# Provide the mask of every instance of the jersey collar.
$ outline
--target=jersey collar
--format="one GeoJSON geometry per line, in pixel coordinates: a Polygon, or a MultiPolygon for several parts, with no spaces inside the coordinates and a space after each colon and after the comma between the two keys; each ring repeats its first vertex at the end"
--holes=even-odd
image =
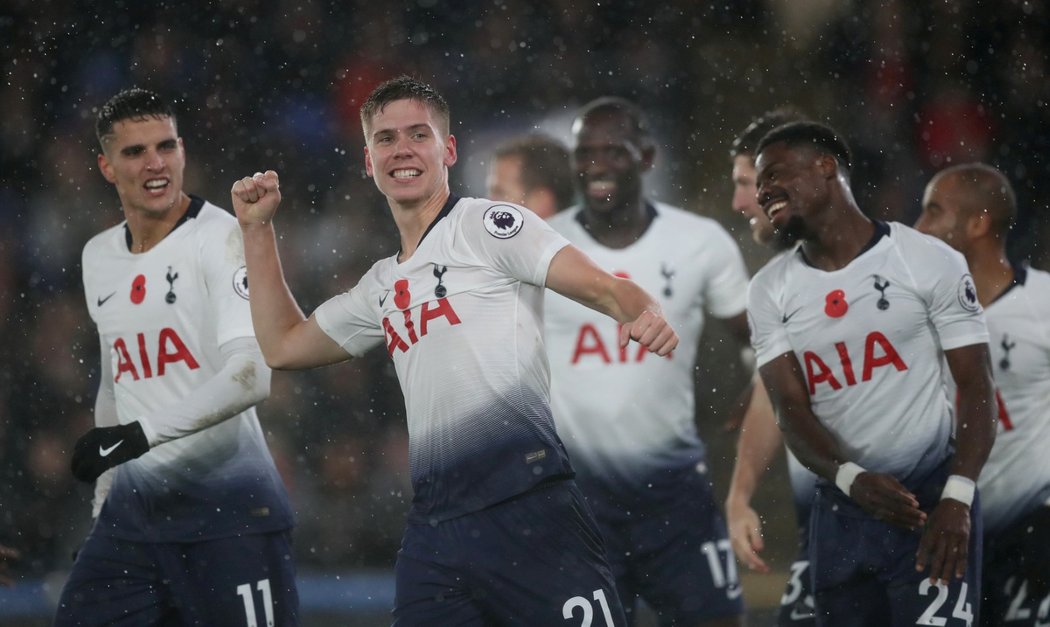
{"type": "MultiPolygon", "coordinates": [[[[189,194],[191,201],[187,210],[183,215],[176,223],[165,237],[185,223],[190,219],[195,219],[199,214],[205,202],[202,198],[189,194]]],[[[125,221],[124,228],[125,241],[129,252],[132,250],[133,240],[127,223],[125,221]]]]}
{"type": "Polygon", "coordinates": [[[1011,282],[990,304],[994,303],[1002,299],[1012,290],[1016,287],[1025,285],[1027,278],[1027,269],[1026,265],[1019,263],[1012,263],[1011,265],[1013,272],[1013,278],[1011,282]]]}

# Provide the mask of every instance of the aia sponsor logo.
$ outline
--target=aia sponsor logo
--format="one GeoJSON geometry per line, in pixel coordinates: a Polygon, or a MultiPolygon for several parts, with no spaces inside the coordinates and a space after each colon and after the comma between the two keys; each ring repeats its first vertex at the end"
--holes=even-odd
{"type": "Polygon", "coordinates": [[[892,367],[901,372],[909,369],[890,340],[881,332],[873,331],[865,338],[861,363],[860,378],[858,380],[853,358],[845,342],[836,342],[833,346],[836,352],[838,368],[834,369],[827,364],[835,363],[835,359],[825,359],[813,351],[804,351],[803,356],[804,367],[810,396],[814,395],[818,385],[825,384],[830,385],[833,390],[841,390],[844,381],[847,387],[871,380],[874,372],[877,368],[892,367]]]}
{"type": "Polygon", "coordinates": [[[161,329],[154,340],[144,332],[137,333],[130,341],[122,337],[115,340],[112,347],[117,359],[116,372],[114,382],[119,382],[123,376],[129,376],[135,381],[164,376],[170,366],[181,363],[189,370],[199,369],[199,363],[185,343],[174,329],[166,327],[161,329]]]}
{"type": "Polygon", "coordinates": [[[448,299],[443,297],[421,303],[415,316],[410,308],[412,296],[408,279],[401,279],[394,282],[394,305],[400,310],[402,327],[399,331],[389,317],[385,316],[382,321],[382,325],[386,339],[388,353],[392,358],[396,351],[406,352],[428,334],[434,320],[444,320],[449,327],[461,324],[461,320],[448,299]]]}

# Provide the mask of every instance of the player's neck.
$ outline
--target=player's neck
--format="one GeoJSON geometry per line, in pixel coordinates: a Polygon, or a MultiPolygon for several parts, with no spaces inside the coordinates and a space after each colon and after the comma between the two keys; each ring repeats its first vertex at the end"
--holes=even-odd
{"type": "Polygon", "coordinates": [[[829,272],[844,268],[858,256],[871,241],[875,234],[875,224],[854,207],[834,219],[823,224],[816,225],[814,237],[803,242],[802,248],[807,260],[813,267],[829,272]]]}
{"type": "Polygon", "coordinates": [[[653,218],[644,199],[640,198],[636,202],[625,208],[620,208],[608,211],[597,211],[585,209],[582,214],[582,223],[584,227],[596,241],[609,248],[625,248],[640,239],[651,223],[653,218]]]}
{"type": "Polygon", "coordinates": [[[1014,271],[1006,256],[1005,252],[1000,248],[991,248],[987,250],[976,251],[967,256],[967,261],[977,290],[978,298],[982,306],[987,306],[996,300],[1012,283],[1014,279],[1014,271]]]}
{"type": "Polygon", "coordinates": [[[406,261],[414,254],[427,230],[441,212],[450,195],[450,189],[444,185],[437,193],[425,199],[411,203],[404,203],[389,199],[389,205],[400,235],[400,244],[401,248],[398,258],[399,263],[406,261]]]}
{"type": "Polygon", "coordinates": [[[158,214],[134,210],[125,210],[125,217],[132,240],[130,249],[133,254],[140,254],[149,251],[167,236],[186,213],[190,205],[191,200],[189,196],[181,192],[178,201],[168,210],[158,214]]]}

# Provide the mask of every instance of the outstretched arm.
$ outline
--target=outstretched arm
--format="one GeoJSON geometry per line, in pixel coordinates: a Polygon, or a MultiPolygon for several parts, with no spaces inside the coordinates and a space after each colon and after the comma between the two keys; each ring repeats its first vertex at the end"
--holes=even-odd
{"type": "Polygon", "coordinates": [[[783,442],[769,398],[762,381],[756,372],[751,398],[743,418],[740,435],[737,444],[736,459],[726,502],[727,525],[733,549],[739,560],[750,568],[764,573],[769,572],[769,567],[758,554],[764,549],[761,520],[750,503],[760,479],[768,469],[783,442]]]}
{"type": "Polygon", "coordinates": [[[233,206],[242,229],[246,263],[251,289],[250,307],[257,338],[267,364],[274,369],[302,369],[331,364],[350,359],[350,355],[322,331],[313,316],[306,318],[296,302],[285,280],[278,252],[275,232],[272,220],[281,199],[277,172],[270,170],[237,180],[231,191],[233,206]]]}
{"type": "Polygon", "coordinates": [[[621,323],[620,343],[623,347],[633,338],[651,351],[662,356],[669,354],[678,344],[678,336],[664,317],[659,303],[633,281],[615,276],[598,267],[588,256],[573,245],[568,245],[561,249],[552,259],[547,276],[546,286],[564,296],[609,316],[621,323]]]}

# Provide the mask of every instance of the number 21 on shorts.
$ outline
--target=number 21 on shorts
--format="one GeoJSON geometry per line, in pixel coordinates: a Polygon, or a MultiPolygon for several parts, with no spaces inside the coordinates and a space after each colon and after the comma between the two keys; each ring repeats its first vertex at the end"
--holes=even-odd
{"type": "MultiPolygon", "coordinates": [[[[575,596],[566,601],[562,609],[563,617],[567,620],[573,619],[577,609],[582,610],[581,622],[578,627],[591,627],[594,613],[593,605],[592,601],[582,596],[575,596]]],[[[605,625],[611,627],[614,625],[609,605],[605,593],[602,589],[593,590],[593,602],[598,604],[603,614],[605,621],[605,625]]]]}

